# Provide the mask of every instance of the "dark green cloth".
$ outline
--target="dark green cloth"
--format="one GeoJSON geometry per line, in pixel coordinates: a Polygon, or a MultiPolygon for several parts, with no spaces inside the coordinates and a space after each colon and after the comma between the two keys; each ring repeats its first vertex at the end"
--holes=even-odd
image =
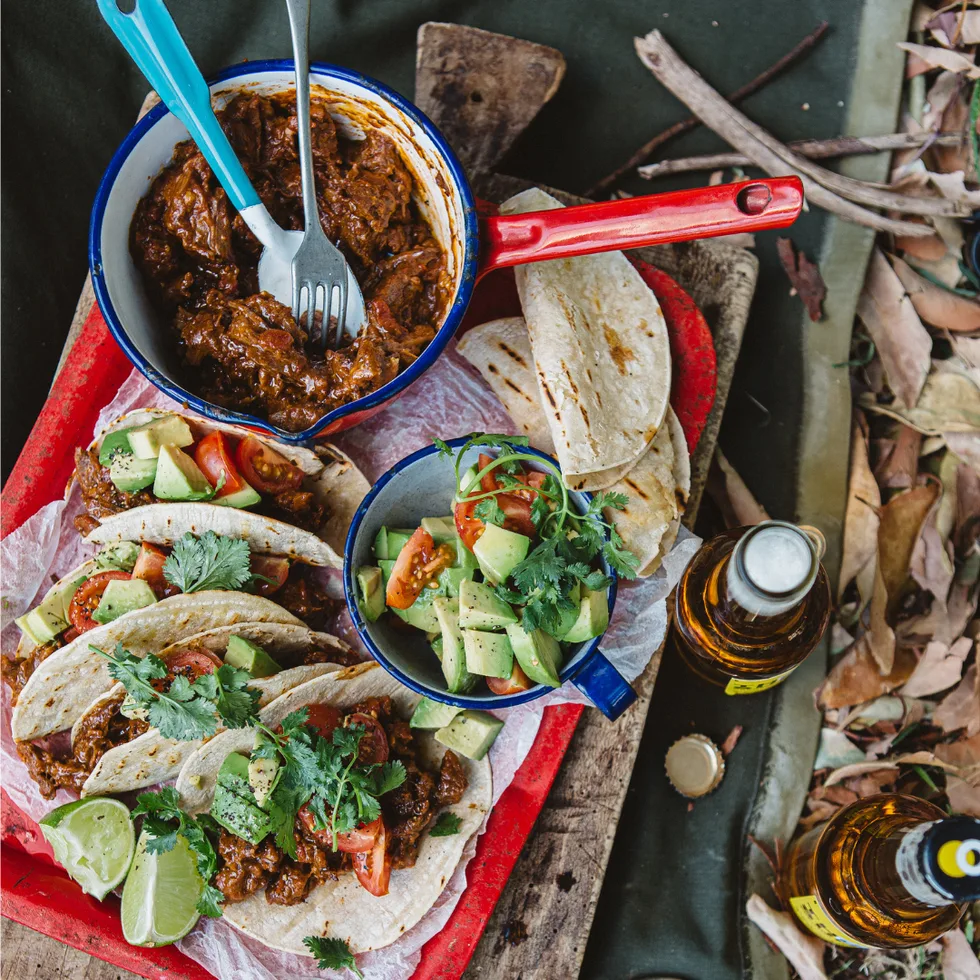
{"type": "MultiPolygon", "coordinates": [[[[845,112],[861,4],[850,0],[758,0],[734,5],[730,0],[605,0],[336,0],[313,5],[312,56],[371,74],[412,97],[417,27],[427,20],[458,21],[556,46],[568,60],[568,73],[558,94],[514,149],[500,170],[579,193],[630,155],[640,143],[687,113],[634,57],[632,38],[657,26],[716,87],[727,93],[764,69],[826,18],[833,32],[807,60],[745,103],[745,109],[784,139],[837,136],[845,112]]],[[[43,403],[86,271],[88,212],[102,173],[135,117],[148,86],[98,15],[94,0],[32,0],[3,6],[3,264],[2,268],[3,474],[7,473],[43,403]]],[[[711,980],[740,976],[737,919],[742,827],[755,788],[768,710],[767,694],[746,703],[700,687],[667,653],[584,965],[586,978],[618,978],[665,974],[711,980]],[[677,736],[696,729],[721,740],[736,721],[747,726],[721,790],[692,810],[667,787],[663,775],[663,752],[677,736]]],[[[776,260],[772,234],[758,236],[763,271],[722,434],[726,451],[774,515],[793,516],[795,443],[800,419],[800,306],[776,260]]],[[[206,75],[239,60],[290,56],[285,5],[270,0],[171,0],[171,10],[206,75]]],[[[791,231],[796,242],[813,256],[818,249],[824,218],[818,211],[804,216],[791,231]]],[[[666,156],[725,149],[714,135],[701,131],[670,144],[666,156]]],[[[704,182],[704,174],[669,183],[629,179],[621,185],[635,194],[704,182]]]]}

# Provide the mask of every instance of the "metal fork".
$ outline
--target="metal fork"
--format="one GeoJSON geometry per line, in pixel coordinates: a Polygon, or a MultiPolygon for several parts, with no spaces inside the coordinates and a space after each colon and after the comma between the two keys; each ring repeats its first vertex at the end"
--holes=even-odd
{"type": "Polygon", "coordinates": [[[319,323],[318,342],[321,350],[327,350],[332,309],[334,313],[333,347],[337,347],[344,332],[348,300],[348,266],[343,255],[324,233],[318,211],[311,142],[309,67],[309,40],[310,0],[286,0],[294,55],[298,138],[304,211],[305,235],[292,261],[292,311],[296,322],[305,328],[312,340],[319,323]],[[320,306],[321,292],[324,300],[320,306]]]}

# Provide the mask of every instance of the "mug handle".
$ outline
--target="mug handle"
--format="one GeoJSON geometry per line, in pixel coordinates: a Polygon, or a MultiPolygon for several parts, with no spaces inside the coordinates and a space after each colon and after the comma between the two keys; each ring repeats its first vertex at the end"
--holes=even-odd
{"type": "Polygon", "coordinates": [[[577,673],[569,679],[609,720],[614,721],[637,700],[637,694],[630,685],[597,648],[585,661],[577,673]]]}

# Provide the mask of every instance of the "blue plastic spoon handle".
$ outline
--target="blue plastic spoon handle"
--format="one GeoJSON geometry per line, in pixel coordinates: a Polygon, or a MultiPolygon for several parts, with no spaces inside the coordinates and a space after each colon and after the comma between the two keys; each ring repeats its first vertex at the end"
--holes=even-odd
{"type": "Polygon", "coordinates": [[[132,13],[125,13],[118,8],[116,0],[96,0],[103,17],[167,107],[186,127],[238,211],[262,203],[214,113],[207,84],[162,0],[138,0],[132,13]]]}

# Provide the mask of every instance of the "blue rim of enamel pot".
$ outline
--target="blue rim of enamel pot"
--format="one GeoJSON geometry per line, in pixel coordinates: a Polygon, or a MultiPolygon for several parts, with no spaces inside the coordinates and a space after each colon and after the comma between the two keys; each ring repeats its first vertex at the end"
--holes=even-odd
{"type": "MultiPolygon", "coordinates": [[[[556,689],[538,684],[519,694],[486,696],[456,695],[426,686],[404,672],[391,662],[370,636],[358,605],[353,558],[355,543],[361,523],[375,499],[385,486],[405,469],[419,460],[440,452],[439,448],[433,445],[421,449],[398,462],[375,483],[356,511],[345,542],[344,565],[344,588],[347,608],[360,638],[371,654],[388,672],[413,691],[434,700],[460,707],[486,710],[512,707],[544,696],[556,689]]],[[[604,633],[585,642],[575,656],[574,663],[568,663],[558,675],[562,682],[572,681],[584,670],[598,649],[604,633]]],[[[611,623],[618,587],[618,575],[603,559],[603,570],[611,579],[607,595],[609,614],[611,623]]],[[[530,453],[558,467],[558,462],[552,457],[531,447],[519,446],[520,451],[530,453]]],[[[448,440],[446,445],[455,450],[466,443],[466,436],[448,440]]],[[[588,503],[593,495],[585,491],[569,491],[581,495],[588,503]]]]}
{"type": "MultiPolygon", "coordinates": [[[[476,280],[479,250],[479,229],[475,201],[461,166],[451,148],[431,121],[415,106],[383,83],[354,71],[325,63],[313,62],[310,67],[311,74],[353,82],[381,97],[410,118],[427,134],[446,163],[463,207],[465,240],[461,278],[456,297],[437,334],[414,363],[376,391],[332,410],[307,429],[289,433],[254,415],[227,409],[204,400],[157,371],[131,341],[112,303],[103,268],[101,242],[103,221],[109,197],[120,170],[140,141],[157,122],[170,113],[162,102],[150,110],[128,134],[113,156],[98,188],[92,212],[89,234],[89,263],[96,297],[111,334],[134,366],[156,387],[175,400],[214,420],[259,429],[289,444],[309,443],[333,423],[349,415],[379,406],[405,390],[433,364],[455,333],[466,311],[476,280]]],[[[224,69],[207,81],[209,86],[231,79],[273,71],[292,72],[294,68],[291,58],[241,63],[224,69]]]]}

